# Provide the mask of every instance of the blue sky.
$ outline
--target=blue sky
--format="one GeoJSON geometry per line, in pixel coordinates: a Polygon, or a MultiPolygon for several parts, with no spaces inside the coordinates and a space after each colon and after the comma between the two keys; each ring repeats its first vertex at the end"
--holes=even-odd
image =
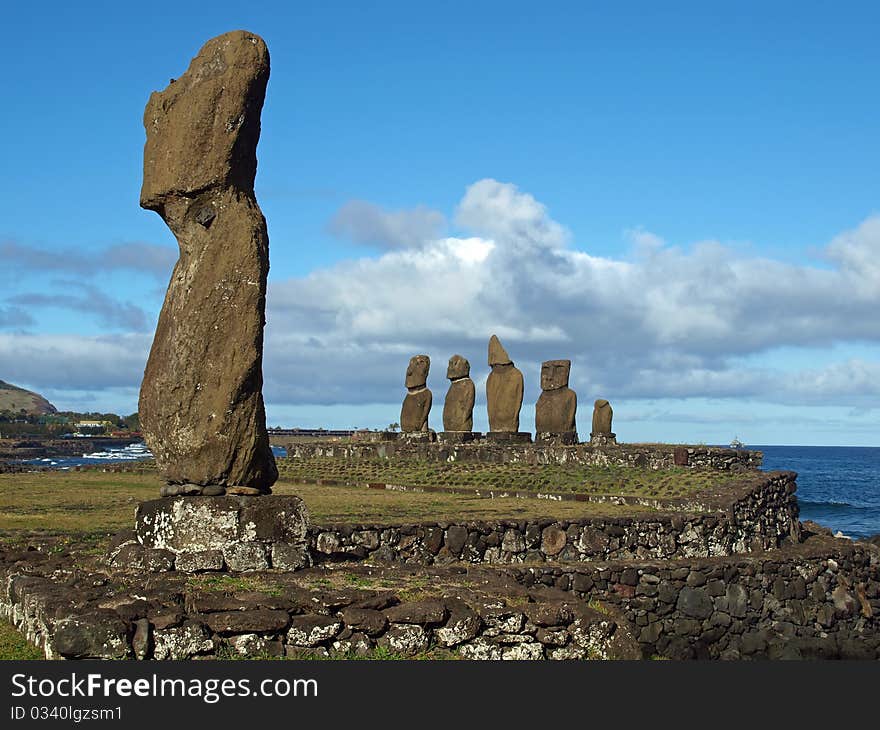
{"type": "MultiPolygon", "coordinates": [[[[523,425],[531,429],[541,359],[569,357],[580,402],[579,431],[587,434],[593,398],[607,397],[615,408],[615,429],[622,440],[722,442],[880,445],[880,175],[878,23],[876,3],[550,3],[505,2],[397,3],[152,3],[149,9],[84,2],[13,6],[5,10],[3,175],[0,184],[0,378],[38,390],[62,408],[133,410],[151,336],[177,249],[159,216],[138,207],[144,134],[140,119],[149,94],[181,74],[207,38],[240,27],[261,34],[271,50],[272,70],[262,124],[256,194],[269,223],[271,263],[265,371],[269,424],[381,427],[398,419],[407,359],[420,351],[432,355],[433,427],[440,428],[446,358],[457,351],[469,358],[480,392],[489,335],[496,331],[527,378],[523,425]]],[[[484,403],[478,402],[475,428],[486,428],[484,403]]]]}

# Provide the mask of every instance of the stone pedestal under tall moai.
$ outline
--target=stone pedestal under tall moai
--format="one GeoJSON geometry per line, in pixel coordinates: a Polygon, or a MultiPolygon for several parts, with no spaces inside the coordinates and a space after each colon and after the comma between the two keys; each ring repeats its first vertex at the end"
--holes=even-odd
{"type": "Polygon", "coordinates": [[[616,435],[611,431],[612,425],[613,410],[609,402],[603,399],[597,399],[594,404],[592,420],[591,440],[591,444],[597,446],[612,445],[616,444],[616,435]]]}
{"type": "Polygon", "coordinates": [[[519,418],[523,397],[523,375],[514,365],[505,349],[501,344],[496,335],[491,335],[488,348],[488,363],[491,368],[486,385],[487,408],[490,431],[486,434],[489,441],[514,442],[531,442],[531,433],[519,431],[519,418]]]}
{"type": "Polygon", "coordinates": [[[536,404],[535,418],[536,438],[538,442],[566,445],[576,444],[578,440],[576,428],[576,418],[577,400],[576,393],[568,387],[571,364],[571,360],[552,360],[543,362],[541,372],[541,384],[542,392],[536,404]]]}
{"type": "Polygon", "coordinates": [[[269,54],[263,39],[251,33],[236,30],[206,42],[185,73],[163,91],[152,93],[144,113],[146,136],[141,206],[159,214],[177,238],[180,250],[162,308],[140,392],[139,411],[143,435],[167,481],[163,495],[190,494],[265,494],[278,477],[267,434],[262,389],[262,360],[266,288],[269,264],[267,225],[253,193],[261,114],[269,73],[269,54]]]}
{"type": "Polygon", "coordinates": [[[402,405],[400,420],[401,434],[410,437],[428,438],[431,433],[428,426],[428,419],[432,403],[432,394],[426,384],[430,366],[430,358],[426,355],[418,355],[411,358],[406,373],[406,380],[407,394],[402,405]]]}
{"type": "Polygon", "coordinates": [[[446,378],[450,380],[450,385],[445,398],[443,413],[443,421],[444,431],[442,435],[443,439],[447,441],[464,442],[473,440],[476,436],[473,432],[473,410],[475,402],[475,385],[469,376],[470,370],[470,365],[467,359],[459,355],[453,355],[449,360],[446,378]]]}

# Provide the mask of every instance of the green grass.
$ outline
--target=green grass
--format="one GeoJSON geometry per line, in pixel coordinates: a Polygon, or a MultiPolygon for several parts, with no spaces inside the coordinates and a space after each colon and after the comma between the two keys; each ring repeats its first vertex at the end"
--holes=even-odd
{"type": "MultiPolygon", "coordinates": [[[[24,538],[30,535],[76,536],[78,543],[87,542],[87,548],[99,553],[104,539],[121,529],[134,527],[135,508],[139,502],[157,498],[161,482],[158,474],[88,472],[48,472],[0,475],[0,537],[8,539],[24,538]]],[[[625,506],[584,502],[522,499],[491,499],[469,494],[398,492],[349,486],[326,486],[283,481],[272,487],[275,494],[297,494],[305,500],[314,524],[365,524],[388,525],[423,522],[542,518],[573,519],[590,516],[618,516],[632,513],[632,509],[625,506]]]]}
{"type": "Polygon", "coordinates": [[[292,481],[328,480],[346,484],[366,484],[372,482],[410,486],[428,486],[455,487],[482,490],[507,490],[649,497],[683,497],[695,495],[708,488],[733,481],[738,476],[718,471],[703,471],[680,467],[658,470],[612,466],[591,466],[571,464],[534,465],[521,463],[491,464],[464,462],[422,462],[411,460],[391,460],[375,458],[349,459],[329,457],[279,458],[277,464],[284,479],[292,481]]]}
{"type": "Polygon", "coordinates": [[[41,651],[26,641],[25,637],[10,624],[4,620],[0,620],[0,660],[41,660],[45,658],[41,651]]]}

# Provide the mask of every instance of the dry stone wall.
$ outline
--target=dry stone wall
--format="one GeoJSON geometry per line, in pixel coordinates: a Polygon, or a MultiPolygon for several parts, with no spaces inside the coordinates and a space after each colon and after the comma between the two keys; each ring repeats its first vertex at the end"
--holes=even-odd
{"type": "Polygon", "coordinates": [[[396,438],[385,441],[358,443],[301,443],[280,438],[273,441],[286,449],[289,458],[379,459],[412,459],[426,461],[455,461],[498,464],[506,463],[547,464],[576,464],[588,466],[612,466],[655,469],[669,469],[677,466],[725,471],[759,470],[764,455],[759,451],[713,447],[629,444],[605,447],[599,447],[583,444],[569,446],[522,443],[493,443],[485,441],[455,442],[443,442],[441,433],[438,442],[410,442],[405,438],[396,438]]]}
{"type": "Polygon", "coordinates": [[[312,556],[316,562],[354,560],[415,565],[447,564],[456,562],[504,564],[543,561],[575,562],[579,561],[642,558],[669,559],[684,557],[707,557],[774,549],[799,537],[798,507],[795,497],[795,473],[776,472],[727,503],[716,503],[711,511],[700,513],[707,505],[690,505],[697,513],[635,513],[627,516],[570,520],[475,521],[464,523],[430,523],[398,526],[368,525],[311,526],[308,538],[312,556]]]}
{"type": "Polygon", "coordinates": [[[210,656],[286,657],[367,656],[380,651],[409,657],[437,649],[469,659],[543,660],[639,658],[639,648],[628,628],[606,611],[597,611],[577,599],[540,588],[524,589],[512,582],[503,588],[506,598],[469,589],[437,590],[435,594],[406,601],[392,592],[349,588],[313,590],[285,583],[277,574],[264,574],[264,580],[277,582],[271,593],[243,589],[207,592],[189,586],[176,574],[168,573],[141,584],[134,577],[126,590],[116,590],[97,574],[68,572],[62,585],[58,585],[59,570],[50,557],[29,555],[23,560],[10,554],[0,556],[0,615],[13,623],[51,659],[187,659],[210,656]]]}
{"type": "Polygon", "coordinates": [[[121,585],[103,573],[72,566],[69,554],[0,551],[0,615],[13,623],[50,658],[183,659],[206,656],[363,656],[381,650],[407,656],[439,649],[471,659],[708,658],[733,659],[770,658],[880,659],[880,550],[875,546],[815,535],[804,543],[750,556],[681,559],[674,561],[636,560],[491,568],[365,569],[347,576],[346,582],[380,578],[385,584],[404,586],[416,574],[421,580],[420,595],[404,598],[393,591],[333,586],[334,569],[313,568],[304,573],[328,588],[302,587],[303,575],[269,571],[257,575],[269,589],[255,589],[229,575],[227,589],[206,590],[179,573],[167,572],[147,578],[131,570],[121,585]]]}
{"type": "Polygon", "coordinates": [[[777,551],[747,556],[656,562],[624,561],[523,569],[518,578],[527,586],[545,585],[569,592],[586,601],[599,600],[615,607],[632,628],[644,656],[658,655],[677,659],[810,658],[880,659],[880,548],[826,536],[777,551]]]}

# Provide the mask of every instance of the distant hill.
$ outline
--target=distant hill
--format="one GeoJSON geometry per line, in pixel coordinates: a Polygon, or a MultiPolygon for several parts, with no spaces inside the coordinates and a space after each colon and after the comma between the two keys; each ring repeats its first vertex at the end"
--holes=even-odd
{"type": "Polygon", "coordinates": [[[23,410],[30,415],[39,415],[56,413],[57,409],[47,400],[38,394],[13,385],[0,380],[0,412],[5,411],[19,413],[23,410]]]}

